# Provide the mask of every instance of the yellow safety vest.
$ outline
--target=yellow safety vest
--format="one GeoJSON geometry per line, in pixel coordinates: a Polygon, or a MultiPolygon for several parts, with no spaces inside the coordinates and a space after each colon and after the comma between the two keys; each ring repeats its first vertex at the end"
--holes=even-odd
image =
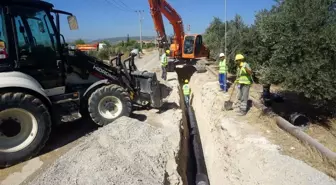
{"type": "Polygon", "coordinates": [[[246,69],[242,67],[245,63],[246,62],[243,62],[240,64],[241,68],[238,67],[238,83],[243,84],[249,85],[252,84],[252,77],[247,73],[246,69]]]}
{"type": "Polygon", "coordinates": [[[224,60],[219,62],[219,72],[220,74],[224,74],[227,73],[226,65],[226,61],[224,58],[224,60]]]}
{"type": "Polygon", "coordinates": [[[190,95],[190,88],[188,84],[184,84],[182,88],[183,88],[183,94],[186,95],[190,95]]]}
{"type": "Polygon", "coordinates": [[[166,54],[163,54],[161,58],[161,65],[164,67],[168,65],[168,62],[166,54]]]}

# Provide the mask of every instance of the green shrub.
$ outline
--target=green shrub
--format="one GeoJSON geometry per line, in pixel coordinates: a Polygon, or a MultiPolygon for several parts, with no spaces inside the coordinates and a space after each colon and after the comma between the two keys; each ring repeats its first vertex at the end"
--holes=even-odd
{"type": "MultiPolygon", "coordinates": [[[[336,0],[287,0],[278,2],[271,10],[262,10],[256,15],[256,19],[253,25],[247,26],[238,14],[233,20],[227,21],[227,60],[229,63],[229,71],[234,73],[236,68],[234,61],[234,57],[237,53],[241,53],[245,55],[247,62],[251,64],[253,71],[256,72],[262,83],[280,84],[286,90],[298,93],[315,100],[336,101],[336,37],[335,33],[336,27],[336,0]]],[[[205,43],[211,51],[211,56],[217,58],[219,53],[224,51],[225,42],[224,37],[225,33],[224,29],[225,25],[219,18],[215,18],[207,29],[204,36],[205,43]]]]}

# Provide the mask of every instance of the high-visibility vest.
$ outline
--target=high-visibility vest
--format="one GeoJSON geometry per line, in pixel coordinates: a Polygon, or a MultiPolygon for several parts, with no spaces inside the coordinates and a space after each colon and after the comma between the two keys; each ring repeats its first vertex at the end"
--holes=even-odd
{"type": "Polygon", "coordinates": [[[226,60],[224,58],[224,60],[219,62],[219,73],[222,74],[228,73],[227,72],[226,60]]]}
{"type": "Polygon", "coordinates": [[[166,66],[168,65],[168,62],[166,54],[164,53],[161,57],[161,66],[165,67],[166,66]]]}
{"type": "Polygon", "coordinates": [[[247,73],[246,69],[242,67],[245,63],[246,62],[243,62],[240,64],[241,68],[238,67],[238,83],[243,84],[249,85],[252,84],[252,78],[250,74],[248,73],[247,73]]]}
{"type": "Polygon", "coordinates": [[[190,89],[189,84],[184,84],[182,88],[183,88],[183,94],[186,95],[190,95],[190,89]]]}

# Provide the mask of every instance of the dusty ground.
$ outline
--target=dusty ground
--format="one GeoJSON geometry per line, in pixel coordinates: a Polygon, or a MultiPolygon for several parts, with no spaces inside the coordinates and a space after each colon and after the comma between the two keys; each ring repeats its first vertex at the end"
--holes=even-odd
{"type": "MultiPolygon", "coordinates": [[[[279,86],[272,85],[271,89],[272,93],[276,93],[280,94],[284,97],[285,101],[280,103],[274,102],[271,107],[273,112],[287,119],[289,119],[290,114],[297,112],[304,115],[308,117],[311,123],[310,127],[304,132],[317,140],[331,150],[336,152],[336,142],[334,142],[336,139],[336,115],[329,110],[318,108],[312,106],[310,101],[301,96],[299,96],[296,94],[283,91],[279,86]]],[[[254,84],[251,89],[250,96],[257,100],[261,97],[262,87],[260,84],[254,84]]]]}
{"type": "MultiPolygon", "coordinates": [[[[314,149],[300,142],[296,139],[282,130],[277,126],[273,117],[272,116],[262,115],[261,111],[257,111],[257,110],[248,115],[250,123],[263,132],[266,137],[274,143],[281,146],[281,153],[303,161],[315,168],[323,172],[336,179],[336,161],[331,161],[323,157],[314,149]]],[[[336,142],[334,142],[336,138],[336,123],[335,119],[326,116],[326,112],[323,110],[319,110],[315,109],[307,102],[302,98],[288,93],[284,94],[285,102],[281,103],[273,103],[271,110],[287,119],[290,114],[294,112],[298,112],[308,116],[312,123],[305,132],[312,137],[331,150],[336,151],[336,142]]],[[[262,86],[258,84],[254,84],[251,89],[250,96],[256,100],[260,98],[262,90],[262,86]]],[[[272,86],[272,92],[279,92],[280,87],[276,86],[272,86]]]]}
{"type": "Polygon", "coordinates": [[[180,184],[180,178],[176,171],[175,156],[179,148],[179,136],[178,124],[181,118],[181,113],[177,110],[170,116],[176,116],[169,124],[169,129],[165,126],[169,123],[162,123],[162,128],[155,127],[143,122],[133,119],[124,117],[119,119],[112,124],[100,129],[89,136],[82,142],[63,156],[44,173],[29,184],[39,185],[68,184],[85,184],[89,185],[100,184],[123,184],[128,185],[135,184],[152,184],[150,185],[165,184],[168,180],[166,176],[169,176],[170,184],[180,184]]]}
{"type": "MultiPolygon", "coordinates": [[[[145,138],[153,132],[163,133],[157,137],[148,138],[147,143],[153,142],[152,148],[146,146],[146,144],[138,146],[138,148],[132,147],[134,151],[139,148],[140,160],[139,164],[146,163],[142,166],[149,165],[146,161],[151,157],[146,158],[148,153],[147,149],[156,150],[155,146],[161,148],[167,148],[159,153],[152,154],[162,161],[162,163],[154,163],[153,169],[159,169],[160,174],[163,168],[167,173],[159,175],[155,178],[162,180],[164,175],[169,176],[172,184],[178,184],[180,178],[176,171],[176,167],[174,155],[177,155],[180,134],[179,127],[181,116],[181,110],[178,109],[179,98],[176,88],[176,74],[170,73],[168,78],[172,80],[165,84],[173,89],[170,96],[167,97],[164,110],[136,111],[132,117],[142,122],[133,120],[133,125],[137,125],[140,130],[144,130],[144,133],[135,132],[130,138],[134,138],[134,142],[138,142],[143,141],[139,138],[141,134],[145,138]],[[162,140],[170,140],[166,145],[162,140]],[[160,138],[160,142],[154,140],[160,138]],[[166,121],[174,118],[173,121],[166,121]],[[163,165],[162,168],[158,166],[163,165]]],[[[97,129],[89,124],[78,121],[78,122],[63,125],[55,129],[47,145],[38,157],[6,169],[0,170],[0,185],[15,185],[26,184],[36,177],[42,177],[34,182],[38,184],[43,182],[43,178],[49,175],[42,173],[46,171],[54,176],[55,184],[60,181],[60,176],[55,175],[53,170],[57,170],[59,165],[61,165],[60,161],[65,161],[71,159],[71,154],[78,154],[78,149],[83,149],[85,141],[89,141],[92,136],[82,137],[97,129]],[[62,157],[66,155],[67,157],[62,157]]],[[[143,54],[141,59],[137,59],[136,63],[140,69],[157,70],[159,65],[159,57],[157,52],[143,54]]],[[[92,157],[92,162],[97,164],[103,160],[94,161],[99,158],[92,157]]],[[[85,163],[81,162],[77,165],[79,170],[85,163]]],[[[69,172],[73,173],[71,166],[64,165],[68,167],[69,172]]],[[[121,161],[124,153],[119,153],[121,161]]],[[[101,133],[105,130],[101,129],[96,132],[101,133]]],[[[87,148],[87,153],[91,149],[98,149],[96,148],[87,148]]],[[[117,149],[112,155],[118,155],[117,149]]],[[[133,142],[129,142],[130,146],[125,146],[126,148],[131,146],[133,142]]],[[[103,146],[100,151],[107,150],[103,146]]],[[[106,137],[114,137],[107,134],[106,137]]],[[[109,147],[115,146],[110,143],[109,147]]],[[[129,136],[121,137],[120,138],[126,138],[129,136]]],[[[131,170],[129,165],[127,169],[131,170]]],[[[106,176],[105,180],[110,177],[106,176]]],[[[112,147],[110,150],[114,150],[112,147]]]]}
{"type": "MultiPolygon", "coordinates": [[[[336,182],[325,174],[311,167],[305,163],[285,155],[281,154],[282,147],[271,143],[257,125],[252,124],[257,119],[250,119],[258,114],[258,110],[252,108],[246,117],[237,117],[233,111],[230,112],[222,111],[224,101],[228,99],[228,95],[219,91],[217,80],[213,75],[206,73],[204,74],[194,74],[191,80],[191,87],[194,94],[193,102],[199,126],[210,182],[212,185],[229,184],[234,185],[247,184],[280,185],[319,184],[324,185],[335,184],[336,182]]],[[[269,134],[275,134],[270,132],[269,134]]]]}
{"type": "MultiPolygon", "coordinates": [[[[182,113],[178,107],[179,99],[177,88],[176,74],[170,73],[167,79],[171,79],[166,85],[173,89],[170,94],[165,100],[165,105],[162,110],[139,111],[134,112],[134,117],[140,120],[125,118],[121,118],[109,125],[100,129],[84,139],[79,145],[75,147],[64,155],[49,167],[47,171],[28,184],[39,184],[43,185],[52,184],[125,184],[164,184],[168,183],[177,185],[183,183],[177,171],[177,165],[175,159],[178,155],[180,140],[180,133],[179,129],[182,113]]],[[[160,63],[157,62],[158,58],[155,53],[152,55],[137,61],[137,64],[140,69],[147,69],[147,65],[156,68],[160,63]]]]}
{"type": "MultiPolygon", "coordinates": [[[[177,172],[177,165],[175,159],[178,152],[180,136],[179,129],[181,117],[177,88],[177,74],[168,72],[168,81],[163,83],[172,89],[171,94],[167,97],[166,102],[161,110],[138,110],[132,115],[133,119],[127,118],[122,118],[115,123],[99,130],[88,136],[95,128],[81,122],[66,125],[55,130],[48,144],[44,150],[38,157],[10,168],[0,171],[0,185],[48,184],[182,184],[181,178],[177,172]]],[[[239,185],[259,184],[266,185],[297,185],[316,184],[327,185],[336,184],[334,180],[303,162],[282,154],[290,151],[299,159],[312,153],[294,138],[277,129],[270,118],[261,119],[259,110],[252,108],[246,117],[237,117],[234,112],[228,112],[222,111],[223,102],[228,99],[228,95],[218,91],[217,79],[209,73],[199,74],[195,73],[191,80],[191,87],[194,95],[193,104],[198,122],[210,181],[212,185],[222,184],[239,185]]],[[[136,64],[140,70],[151,70],[156,72],[159,80],[161,75],[158,51],[147,53],[137,60],[136,64]]],[[[314,154],[310,159],[313,163],[323,164],[324,160],[317,159],[314,154]]],[[[329,169],[321,165],[318,169],[327,173],[329,169]]]]}
{"type": "Polygon", "coordinates": [[[82,137],[88,134],[96,129],[93,125],[85,123],[81,121],[76,122],[62,125],[54,129],[46,145],[42,150],[38,156],[30,160],[16,165],[5,169],[0,169],[0,185],[19,185],[24,181],[39,174],[49,167],[52,163],[80,142],[82,137]]]}
{"type": "MultiPolygon", "coordinates": [[[[336,142],[332,142],[336,139],[336,118],[331,115],[333,114],[329,112],[322,109],[316,108],[313,107],[308,100],[304,99],[304,98],[292,93],[282,93],[286,101],[279,103],[274,102],[272,105],[272,111],[288,120],[291,113],[297,112],[302,114],[306,116],[311,120],[311,124],[307,130],[305,130],[306,133],[317,140],[331,150],[336,152],[336,142]]],[[[262,88],[260,84],[254,84],[252,89],[251,95],[254,99],[258,100],[261,96],[262,88]]],[[[280,87],[272,87],[271,91],[275,93],[281,93],[280,87]]]]}

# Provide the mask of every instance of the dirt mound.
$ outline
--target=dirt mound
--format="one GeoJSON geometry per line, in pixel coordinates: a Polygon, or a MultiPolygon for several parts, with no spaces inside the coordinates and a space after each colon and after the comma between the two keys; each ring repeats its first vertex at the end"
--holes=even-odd
{"type": "MultiPolygon", "coordinates": [[[[49,185],[60,184],[66,185],[69,184],[80,184],[84,185],[107,184],[129,185],[136,184],[156,185],[165,183],[166,166],[170,158],[170,150],[172,150],[173,145],[167,137],[167,132],[162,129],[154,127],[134,119],[123,117],[113,123],[102,128],[86,138],[82,143],[71,150],[63,156],[50,168],[38,178],[34,180],[31,184],[49,185]]],[[[175,176],[177,183],[179,177],[175,176]]]]}
{"type": "Polygon", "coordinates": [[[238,185],[244,184],[285,185],[307,184],[316,185],[320,184],[327,185],[335,184],[335,181],[319,171],[309,166],[303,162],[280,153],[280,147],[271,143],[263,136],[261,132],[250,123],[251,118],[256,110],[252,108],[246,117],[237,117],[234,111],[224,112],[222,109],[224,101],[229,99],[229,93],[224,93],[219,90],[219,85],[215,77],[210,77],[206,73],[200,74],[195,73],[191,79],[191,89],[194,94],[193,107],[194,107],[198,123],[209,177],[210,184],[215,185],[225,184],[238,185]]]}

